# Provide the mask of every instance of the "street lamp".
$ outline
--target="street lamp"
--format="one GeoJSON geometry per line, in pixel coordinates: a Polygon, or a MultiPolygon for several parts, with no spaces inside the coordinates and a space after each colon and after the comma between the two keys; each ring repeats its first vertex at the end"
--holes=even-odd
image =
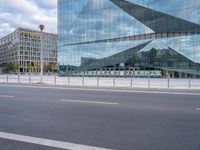
{"type": "Polygon", "coordinates": [[[40,35],[41,41],[41,48],[40,61],[40,82],[43,83],[43,31],[45,28],[45,26],[41,24],[40,26],[39,24],[39,28],[41,32],[41,37],[40,35]]]}

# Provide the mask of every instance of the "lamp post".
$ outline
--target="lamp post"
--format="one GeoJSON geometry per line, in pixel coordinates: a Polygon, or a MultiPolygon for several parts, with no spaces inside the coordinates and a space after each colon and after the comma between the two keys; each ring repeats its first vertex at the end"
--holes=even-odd
{"type": "Polygon", "coordinates": [[[39,28],[41,32],[41,37],[40,35],[41,41],[41,45],[40,58],[40,82],[43,83],[43,31],[45,27],[45,26],[41,24],[40,26],[39,24],[39,28]]]}

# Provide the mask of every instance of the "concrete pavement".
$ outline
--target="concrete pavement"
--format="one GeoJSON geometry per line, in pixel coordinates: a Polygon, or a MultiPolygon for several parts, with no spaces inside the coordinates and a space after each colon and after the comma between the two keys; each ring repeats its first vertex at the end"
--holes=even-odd
{"type": "MultiPolygon", "coordinates": [[[[26,136],[34,138],[40,138],[46,140],[62,141],[68,143],[73,143],[77,146],[83,145],[92,147],[122,150],[174,150],[200,150],[200,111],[197,109],[200,108],[200,98],[199,91],[188,91],[180,90],[176,91],[166,90],[148,90],[144,89],[129,91],[126,89],[83,89],[76,87],[69,88],[61,87],[19,85],[5,85],[0,86],[0,132],[26,136]]],[[[6,139],[2,137],[0,140],[0,150],[6,150],[39,149],[60,149],[55,147],[50,147],[39,144],[26,143],[21,141],[6,139]]]]}

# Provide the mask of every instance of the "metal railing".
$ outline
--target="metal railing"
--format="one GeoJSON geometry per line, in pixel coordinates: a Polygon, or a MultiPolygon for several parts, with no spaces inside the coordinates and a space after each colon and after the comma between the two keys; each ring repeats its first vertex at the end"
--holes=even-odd
{"type": "MultiPolygon", "coordinates": [[[[44,75],[43,80],[43,84],[55,85],[76,86],[85,86],[106,87],[119,87],[140,88],[159,88],[174,89],[172,88],[179,89],[200,89],[200,79],[182,78],[183,79],[169,78],[150,78],[152,77],[145,78],[125,77],[127,78],[118,77],[112,76],[114,77],[102,77],[98,76],[94,77],[89,77],[85,76],[75,77],[69,76],[65,77],[65,76],[62,77],[55,74],[53,75],[44,75]]],[[[42,84],[40,81],[40,77],[39,75],[29,74],[25,75],[7,74],[1,74],[0,77],[0,83],[8,83],[29,84],[42,84]]]]}

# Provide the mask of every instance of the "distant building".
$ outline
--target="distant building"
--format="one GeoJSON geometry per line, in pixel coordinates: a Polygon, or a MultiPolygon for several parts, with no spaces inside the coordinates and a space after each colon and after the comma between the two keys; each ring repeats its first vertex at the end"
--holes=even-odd
{"type": "MultiPolygon", "coordinates": [[[[0,39],[0,65],[3,69],[7,65],[14,64],[18,66],[18,70],[23,73],[30,72],[39,72],[40,70],[40,66],[41,44],[41,33],[42,32],[29,29],[21,28],[17,28],[14,32],[0,39]]],[[[43,50],[44,70],[48,65],[48,69],[50,67],[55,68],[55,67],[57,63],[57,36],[56,34],[43,32],[43,50]]]]}

